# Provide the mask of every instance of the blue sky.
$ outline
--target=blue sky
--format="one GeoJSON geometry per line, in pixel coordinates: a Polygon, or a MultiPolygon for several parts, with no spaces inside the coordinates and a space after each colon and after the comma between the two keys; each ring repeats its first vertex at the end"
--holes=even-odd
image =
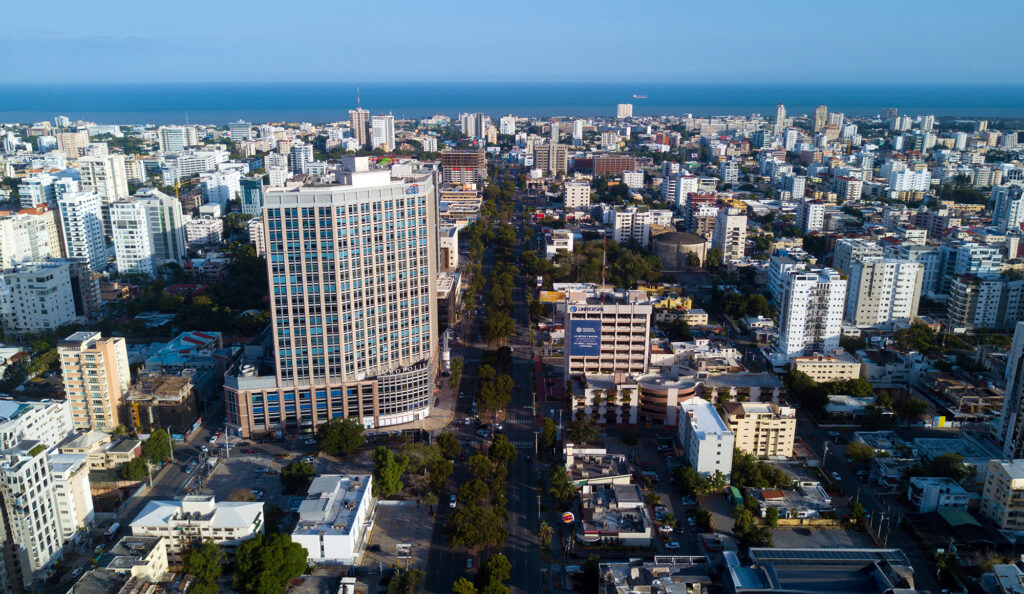
{"type": "Polygon", "coordinates": [[[43,1],[4,3],[5,29],[0,38],[0,82],[62,83],[81,82],[417,82],[421,81],[650,82],[786,82],[1023,83],[1024,75],[1019,27],[1024,15],[1024,2],[979,0],[968,2],[902,0],[842,2],[832,0],[608,2],[549,1],[387,2],[245,0],[177,0],[171,3],[110,0],[95,2],[43,1]]]}

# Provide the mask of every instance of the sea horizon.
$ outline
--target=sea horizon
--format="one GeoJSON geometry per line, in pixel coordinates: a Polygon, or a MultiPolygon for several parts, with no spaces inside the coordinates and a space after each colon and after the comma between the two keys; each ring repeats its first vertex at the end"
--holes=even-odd
{"type": "MultiPolygon", "coordinates": [[[[360,105],[372,113],[392,113],[398,118],[422,118],[441,113],[452,118],[463,112],[483,112],[492,117],[508,114],[529,117],[614,117],[616,103],[633,103],[635,116],[681,115],[710,116],[759,114],[773,118],[776,104],[782,102],[790,115],[807,115],[819,104],[851,116],[872,116],[884,108],[897,108],[901,114],[973,118],[1024,118],[1024,84],[774,83],[436,83],[359,83],[360,105]]],[[[252,122],[305,122],[320,123],[347,120],[349,110],[356,106],[356,83],[88,83],[66,84],[0,84],[0,123],[27,123],[50,120],[59,115],[100,124],[221,124],[240,119],[252,122]]]]}

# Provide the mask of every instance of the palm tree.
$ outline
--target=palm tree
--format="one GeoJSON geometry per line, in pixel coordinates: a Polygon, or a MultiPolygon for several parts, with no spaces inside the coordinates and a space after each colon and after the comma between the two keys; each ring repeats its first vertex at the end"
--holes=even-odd
{"type": "Polygon", "coordinates": [[[545,521],[541,521],[538,530],[538,538],[542,549],[548,549],[554,534],[554,529],[545,521]]]}

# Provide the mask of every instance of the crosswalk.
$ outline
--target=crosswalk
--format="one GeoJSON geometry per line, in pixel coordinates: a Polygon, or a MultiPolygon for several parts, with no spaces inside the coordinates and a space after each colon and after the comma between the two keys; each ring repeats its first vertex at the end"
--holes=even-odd
{"type": "Polygon", "coordinates": [[[510,419],[506,419],[505,422],[507,424],[530,424],[535,421],[531,418],[512,418],[510,419]]]}
{"type": "Polygon", "coordinates": [[[516,448],[529,449],[534,449],[534,441],[510,441],[516,448]]]}
{"type": "MultiPolygon", "coordinates": [[[[510,440],[511,444],[518,449],[533,449],[535,445],[533,441],[525,440],[510,440]]],[[[469,446],[479,443],[477,440],[465,439],[458,439],[460,446],[469,446]]]]}

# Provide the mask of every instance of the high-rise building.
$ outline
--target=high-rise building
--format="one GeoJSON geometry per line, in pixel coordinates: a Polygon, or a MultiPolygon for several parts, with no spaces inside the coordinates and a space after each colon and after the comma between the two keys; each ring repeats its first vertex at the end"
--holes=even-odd
{"type": "Polygon", "coordinates": [[[55,330],[64,325],[86,320],[86,303],[76,303],[76,297],[82,298],[83,294],[75,290],[89,289],[80,285],[82,279],[77,270],[73,271],[74,260],[52,259],[42,262],[26,263],[0,273],[0,315],[6,332],[13,334],[35,333],[55,330]]]}
{"type": "Polygon", "coordinates": [[[516,118],[511,115],[501,116],[499,123],[499,132],[503,135],[515,135],[516,118]]]}
{"type": "Polygon", "coordinates": [[[649,244],[653,216],[649,208],[632,205],[624,207],[615,207],[611,214],[612,218],[611,223],[613,239],[619,244],[628,245],[635,245],[645,249],[649,244]]]}
{"type": "Polygon", "coordinates": [[[700,476],[709,477],[717,472],[728,478],[731,473],[735,437],[718,413],[714,404],[700,397],[693,397],[680,404],[680,420],[678,426],[678,437],[688,463],[700,476]]]}
{"type": "Polygon", "coordinates": [[[767,402],[741,402],[733,400],[723,404],[724,420],[735,437],[735,449],[752,454],[760,458],[789,458],[794,455],[793,448],[795,439],[796,417],[796,409],[767,402]]]}
{"type": "Polygon", "coordinates": [[[168,263],[180,263],[187,254],[181,205],[179,201],[157,190],[146,190],[136,195],[133,200],[115,203],[111,209],[114,248],[119,273],[155,275],[159,268],[168,263]]]}
{"type": "Polygon", "coordinates": [[[783,148],[787,151],[794,151],[797,142],[799,138],[799,133],[797,129],[793,128],[786,128],[783,133],[783,148]]]}
{"type": "Polygon", "coordinates": [[[824,224],[825,204],[818,200],[808,200],[804,199],[799,202],[796,215],[796,224],[804,234],[823,230],[824,224]]]}
{"type": "Polygon", "coordinates": [[[74,333],[58,343],[57,350],[61,365],[66,397],[71,407],[72,422],[76,429],[112,432],[118,425],[129,424],[122,421],[122,398],[127,395],[131,379],[125,339],[121,337],[103,338],[99,332],[82,331],[74,333]]]}
{"type": "Polygon", "coordinates": [[[861,199],[863,188],[863,180],[850,176],[840,176],[835,178],[834,183],[835,191],[839,200],[843,202],[856,202],[861,199]]]}
{"type": "Polygon", "coordinates": [[[260,218],[264,201],[264,191],[263,179],[260,175],[256,177],[245,177],[240,180],[241,196],[241,207],[242,213],[260,218]]]}
{"type": "Polygon", "coordinates": [[[208,204],[216,204],[221,206],[222,212],[227,212],[229,202],[239,198],[241,194],[241,172],[237,169],[226,169],[224,170],[200,174],[200,187],[204,202],[208,204]]]}
{"type": "Polygon", "coordinates": [[[722,208],[717,215],[712,236],[712,247],[720,251],[724,262],[732,262],[744,258],[747,224],[747,217],[742,210],[735,208],[722,208]]]}
{"type": "Polygon", "coordinates": [[[572,135],[575,145],[577,141],[582,141],[583,137],[584,129],[585,122],[581,119],[577,119],[573,121],[573,130],[572,135]]]}
{"type": "Polygon", "coordinates": [[[579,208],[590,209],[591,189],[589,182],[581,181],[576,182],[570,181],[565,183],[563,187],[564,195],[564,208],[568,211],[575,210],[579,208]]]}
{"type": "Polygon", "coordinates": [[[462,151],[448,150],[440,153],[440,162],[442,173],[442,180],[444,184],[462,184],[483,182],[487,177],[487,168],[486,159],[483,151],[462,151]]]}
{"type": "Polygon", "coordinates": [[[375,149],[380,148],[386,151],[391,151],[395,150],[395,120],[393,115],[388,114],[386,115],[376,115],[371,117],[371,148],[375,149]]]}
{"type": "Polygon", "coordinates": [[[806,177],[792,174],[788,174],[780,177],[780,189],[790,193],[790,199],[795,200],[801,200],[805,197],[806,177]]]}
{"type": "Polygon", "coordinates": [[[32,586],[38,574],[63,558],[63,543],[59,512],[55,492],[55,482],[51,476],[48,447],[55,445],[27,439],[0,453],[0,497],[2,501],[4,530],[4,563],[9,582],[5,591],[33,591],[32,586]]]}
{"type": "Polygon", "coordinates": [[[853,325],[859,327],[888,327],[897,322],[909,324],[917,315],[923,280],[923,267],[922,263],[876,257],[867,257],[856,260],[849,275],[844,318],[853,325]]]}
{"type": "Polygon", "coordinates": [[[252,138],[252,134],[253,128],[251,123],[241,119],[235,122],[231,122],[227,125],[231,140],[236,142],[242,140],[246,140],[252,138]]]}
{"type": "Polygon", "coordinates": [[[925,167],[913,169],[909,168],[900,170],[893,170],[888,173],[888,185],[890,190],[898,192],[912,191],[915,192],[926,192],[930,189],[931,177],[931,172],[925,167]]]}
{"type": "Polygon", "coordinates": [[[1007,185],[997,185],[992,187],[990,198],[992,206],[992,224],[1004,233],[1011,230],[1019,230],[1024,219],[1024,185],[1018,182],[1007,185]]]}
{"type": "Polygon", "coordinates": [[[1015,326],[1015,330],[1004,373],[1006,379],[1003,405],[999,428],[1000,433],[999,440],[1005,456],[1014,459],[1024,458],[1024,321],[1018,321],[1015,326]]]}
{"type": "Polygon", "coordinates": [[[842,238],[836,241],[833,253],[832,267],[844,275],[849,276],[855,263],[865,258],[874,257],[882,257],[884,253],[881,245],[869,239],[859,238],[842,238]]]}
{"type": "Polygon", "coordinates": [[[368,170],[367,158],[354,158],[354,170],[340,177],[347,184],[267,191],[264,213],[267,242],[275,368],[274,376],[258,376],[244,364],[225,375],[228,430],[247,437],[275,432],[298,433],[336,417],[354,417],[370,428],[422,420],[429,413],[433,391],[436,356],[437,202],[435,174],[410,175],[393,181],[388,170],[368,170]],[[315,233],[323,242],[291,242],[284,234],[315,233]]]}
{"type": "Polygon", "coordinates": [[[85,157],[78,160],[81,173],[80,188],[84,191],[94,191],[100,199],[101,211],[103,213],[106,233],[110,231],[109,220],[109,208],[112,203],[128,198],[129,193],[123,155],[109,155],[105,156],[85,157]]]}
{"type": "Polygon", "coordinates": [[[361,148],[369,142],[369,128],[370,116],[368,110],[358,108],[354,110],[349,110],[349,125],[352,136],[361,148]]]}
{"type": "Polygon", "coordinates": [[[631,118],[633,115],[633,105],[628,103],[623,104],[618,104],[616,110],[616,118],[621,119],[631,118]]]}
{"type": "Polygon", "coordinates": [[[975,275],[955,275],[951,280],[947,305],[946,321],[949,328],[956,332],[985,328],[1002,329],[1011,327],[1015,322],[1024,318],[1024,280],[1011,280],[998,274],[987,273],[975,275]]]}
{"type": "Polygon", "coordinates": [[[81,129],[74,132],[58,132],[54,134],[57,144],[57,148],[70,158],[77,158],[82,156],[82,151],[90,142],[87,130],[81,129]]]}
{"type": "Polygon", "coordinates": [[[465,113],[459,115],[460,129],[462,135],[470,138],[483,139],[487,131],[487,127],[491,124],[489,119],[484,113],[465,113]]]}
{"type": "Polygon", "coordinates": [[[543,171],[545,175],[555,175],[558,173],[565,173],[568,169],[568,150],[566,145],[558,144],[537,144],[533,146],[534,162],[534,167],[543,171]]]}
{"type": "Polygon", "coordinates": [[[818,353],[831,354],[838,348],[844,310],[847,281],[841,277],[840,273],[830,268],[813,270],[790,269],[783,279],[779,331],[779,352],[788,358],[818,353]]]}
{"type": "Polygon", "coordinates": [[[301,143],[296,143],[290,147],[290,157],[291,171],[296,174],[301,174],[308,173],[308,165],[314,161],[313,146],[309,144],[301,143]]]}
{"type": "Polygon", "coordinates": [[[728,161],[721,161],[719,169],[719,174],[723,183],[735,184],[738,183],[740,171],[739,163],[735,161],[730,160],[728,161]]]}
{"type": "Polygon", "coordinates": [[[172,153],[185,151],[190,147],[198,146],[198,135],[197,130],[193,127],[168,126],[158,128],[157,135],[159,150],[164,153],[172,153]]]}
{"type": "Polygon", "coordinates": [[[786,126],[786,111],[785,106],[780,102],[777,106],[776,116],[772,135],[781,136],[786,126]]]}
{"type": "Polygon", "coordinates": [[[653,306],[642,292],[610,292],[595,288],[595,290],[569,290],[563,311],[564,315],[563,321],[567,336],[584,338],[567,338],[564,353],[564,370],[567,378],[604,373],[646,374],[649,368],[650,337],[653,306]]]}
{"type": "Polygon", "coordinates": [[[26,209],[18,213],[0,216],[0,269],[7,269],[22,263],[44,260],[50,258],[61,258],[62,252],[59,236],[53,211],[44,207],[40,209],[26,209]]]}
{"type": "Polygon", "coordinates": [[[818,105],[814,111],[812,132],[817,133],[822,131],[827,123],[828,113],[827,105],[818,105]]]}

